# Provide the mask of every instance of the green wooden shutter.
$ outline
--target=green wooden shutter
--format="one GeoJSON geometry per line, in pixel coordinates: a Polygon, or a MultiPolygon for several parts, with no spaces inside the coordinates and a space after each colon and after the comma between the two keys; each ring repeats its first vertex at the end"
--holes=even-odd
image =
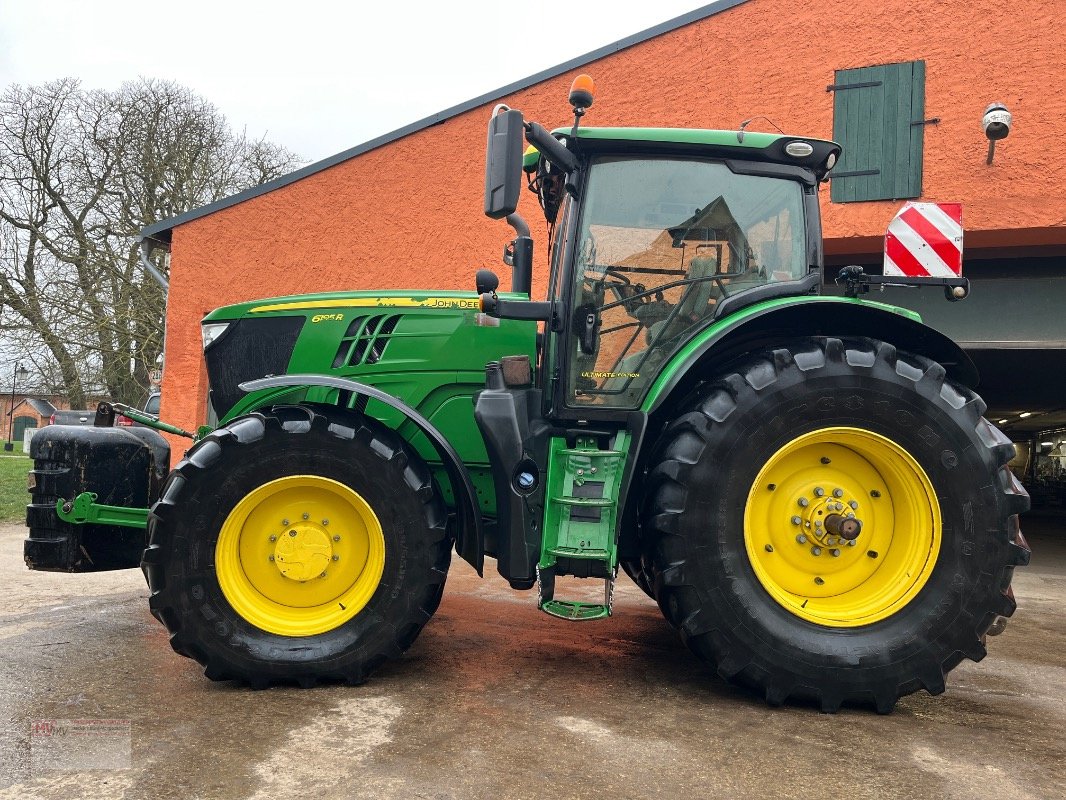
{"type": "Polygon", "coordinates": [[[925,61],[901,63],[836,71],[834,85],[828,88],[834,92],[834,139],[844,147],[841,160],[831,173],[831,198],[833,202],[852,202],[889,199],[917,198],[921,195],[922,179],[925,61]]]}

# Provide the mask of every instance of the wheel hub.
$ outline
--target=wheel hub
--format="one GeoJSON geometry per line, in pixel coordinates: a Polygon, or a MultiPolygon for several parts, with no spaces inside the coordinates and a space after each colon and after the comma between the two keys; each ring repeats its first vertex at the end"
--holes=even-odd
{"type": "Polygon", "coordinates": [[[829,474],[820,476],[830,478],[826,483],[833,488],[827,492],[821,484],[811,487],[805,486],[796,493],[794,507],[798,513],[791,514],[790,523],[802,530],[797,535],[797,542],[823,548],[855,547],[863,527],[863,521],[855,514],[860,505],[854,494],[836,484],[847,484],[843,476],[829,474]]]}
{"type": "Polygon", "coordinates": [[[872,623],[891,615],[916,596],[930,575],[940,546],[940,511],[935,491],[919,464],[900,445],[881,435],[858,428],[837,427],[817,430],[792,440],[769,458],[754,481],[744,510],[744,537],[751,565],[761,584],[778,603],[800,618],[832,627],[850,627],[872,623]]]}
{"type": "Polygon", "coordinates": [[[383,573],[385,560],[384,534],[379,519],[363,497],[350,487],[329,478],[313,475],[290,475],[262,484],[248,493],[234,507],[221,527],[215,549],[215,571],[224,596],[238,614],[262,630],[286,636],[310,636],[332,630],[356,616],[375,594],[383,573]]]}
{"type": "Polygon", "coordinates": [[[278,537],[274,550],[274,564],[283,576],[292,580],[302,582],[317,578],[324,578],[333,554],[333,549],[330,537],[319,527],[315,525],[301,524],[290,528],[278,537]]]}

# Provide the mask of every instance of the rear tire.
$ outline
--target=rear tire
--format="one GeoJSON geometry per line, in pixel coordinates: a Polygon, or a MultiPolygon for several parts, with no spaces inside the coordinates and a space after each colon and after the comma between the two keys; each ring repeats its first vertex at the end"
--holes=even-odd
{"type": "Polygon", "coordinates": [[[642,591],[650,597],[654,599],[654,593],[650,578],[643,568],[641,561],[638,559],[620,561],[620,565],[624,571],[642,591]]]}
{"type": "Polygon", "coordinates": [[[1006,465],[1015,454],[1011,442],[982,417],[986,405],[971,391],[947,381],[942,365],[873,340],[812,339],[748,359],[730,374],[697,390],[663,434],[648,477],[644,521],[655,593],[661,607],[689,647],[725,678],[757,689],[771,705],[802,697],[831,712],[845,702],[871,703],[883,714],[891,710],[899,697],[923,688],[933,695],[945,691],[945,674],[964,658],[984,658],[983,636],[997,615],[1010,616],[1016,607],[1009,590],[1014,566],[1028,563],[1030,553],[1018,528],[1018,514],[1028,509],[1028,497],[1006,465]],[[803,539],[823,517],[806,515],[838,512],[832,491],[839,487],[845,516],[854,497],[857,517],[869,520],[855,542],[813,554],[814,540],[803,539]]]}
{"type": "Polygon", "coordinates": [[[168,630],[176,653],[198,660],[211,680],[243,680],[257,688],[282,681],[308,686],[325,679],[361,683],[376,667],[407,650],[439,605],[449,565],[451,545],[443,507],[425,464],[396,434],[372,420],[349,412],[298,407],[278,407],[235,420],[199,441],[173,471],[149,517],[149,542],[141,564],[151,589],[150,610],[168,630]]]}

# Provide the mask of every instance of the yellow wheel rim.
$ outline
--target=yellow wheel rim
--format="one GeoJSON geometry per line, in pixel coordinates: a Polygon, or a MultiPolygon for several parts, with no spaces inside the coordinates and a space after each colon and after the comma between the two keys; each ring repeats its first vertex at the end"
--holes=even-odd
{"type": "Polygon", "coordinates": [[[798,436],[772,455],[752,485],[745,507],[744,532],[747,555],[760,583],[776,602],[800,618],[829,627],[857,627],[886,619],[907,605],[928,581],[941,546],[941,512],[933,486],[918,462],[898,444],[876,433],[852,427],[831,427],[798,436]],[[856,537],[854,521],[840,527],[844,520],[856,520],[862,525],[856,537]]]}
{"type": "Polygon", "coordinates": [[[242,618],[264,631],[286,636],[311,636],[333,630],[356,616],[367,604],[378,587],[384,568],[385,545],[381,525],[373,510],[359,494],[343,484],[320,476],[294,475],[263,484],[242,498],[224,521],[215,548],[215,572],[225,598],[242,618]]]}

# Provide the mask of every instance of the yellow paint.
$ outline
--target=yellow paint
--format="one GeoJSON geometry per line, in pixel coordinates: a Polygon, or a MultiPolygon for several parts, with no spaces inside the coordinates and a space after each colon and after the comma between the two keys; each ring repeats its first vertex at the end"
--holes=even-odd
{"type": "Polygon", "coordinates": [[[857,627],[889,618],[911,602],[930,578],[941,545],[942,525],[940,506],[930,480],[916,460],[898,444],[879,434],[853,427],[831,427],[800,435],[773,454],[762,468],[750,490],[744,513],[744,535],[747,554],[758,580],[775,601],[800,618],[828,627],[857,627]],[[824,528],[828,514],[853,515],[864,525],[853,547],[840,541],[824,528]]]}
{"type": "Polygon", "coordinates": [[[222,592],[235,611],[248,622],[265,631],[286,636],[311,636],[333,630],[355,617],[367,604],[379,585],[384,566],[385,550],[382,528],[374,511],[358,493],[333,479],[310,475],[294,475],[265,483],[243,497],[224,521],[215,548],[215,570],[222,592]]]}
{"type": "Polygon", "coordinates": [[[258,306],[251,309],[251,313],[329,308],[397,307],[408,308],[438,308],[472,310],[479,310],[479,298],[429,297],[422,299],[400,296],[383,296],[372,298],[350,298],[295,301],[258,306]]]}

